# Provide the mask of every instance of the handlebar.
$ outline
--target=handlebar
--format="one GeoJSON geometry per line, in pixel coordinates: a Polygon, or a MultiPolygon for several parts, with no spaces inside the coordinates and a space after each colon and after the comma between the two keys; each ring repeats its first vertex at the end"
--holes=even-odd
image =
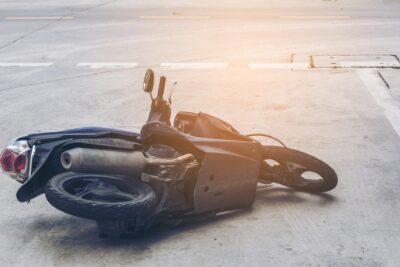
{"type": "Polygon", "coordinates": [[[166,81],[166,77],[161,75],[158,89],[157,96],[156,98],[152,99],[152,103],[150,113],[147,122],[151,122],[158,121],[164,123],[168,125],[171,125],[170,121],[171,111],[170,103],[163,99],[166,81]]]}
{"type": "Polygon", "coordinates": [[[158,91],[157,98],[163,98],[166,81],[166,77],[165,76],[161,76],[160,79],[158,91]]]}

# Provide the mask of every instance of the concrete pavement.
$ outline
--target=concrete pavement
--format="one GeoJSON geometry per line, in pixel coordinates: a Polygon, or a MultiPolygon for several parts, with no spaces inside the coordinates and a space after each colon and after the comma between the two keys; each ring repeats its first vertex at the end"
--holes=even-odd
{"type": "Polygon", "coordinates": [[[177,80],[174,96],[173,110],[203,111],[223,118],[245,133],[266,132],[284,140],[287,145],[319,157],[334,167],[339,177],[338,187],[331,192],[318,196],[297,192],[276,186],[260,190],[252,210],[222,216],[215,221],[192,224],[173,229],[156,229],[147,235],[133,240],[99,240],[94,222],[69,216],[56,210],[41,196],[27,204],[18,203],[14,196],[19,184],[5,176],[1,175],[0,260],[4,266],[266,266],[397,266],[400,259],[397,252],[400,248],[399,217],[400,199],[398,193],[400,182],[400,96],[398,60],[400,53],[400,1],[221,1],[217,2],[175,1],[149,1],[145,3],[133,3],[129,1],[85,1],[77,3],[68,1],[32,1],[0,2],[0,147],[21,134],[93,125],[121,128],[137,131],[146,119],[149,106],[148,96],[140,90],[145,69],[152,67],[158,75],[168,76],[167,87],[177,80]]]}

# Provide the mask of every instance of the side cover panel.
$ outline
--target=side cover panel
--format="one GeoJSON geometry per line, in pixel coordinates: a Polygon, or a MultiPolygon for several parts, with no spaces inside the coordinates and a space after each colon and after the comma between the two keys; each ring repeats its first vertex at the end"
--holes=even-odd
{"type": "Polygon", "coordinates": [[[207,151],[202,162],[202,166],[199,171],[194,194],[194,213],[200,213],[210,211],[214,211],[218,212],[237,209],[248,208],[253,204],[256,191],[257,182],[259,175],[260,158],[258,144],[248,142],[231,145],[234,150],[240,150],[241,154],[221,148],[211,147],[198,147],[207,151]]]}

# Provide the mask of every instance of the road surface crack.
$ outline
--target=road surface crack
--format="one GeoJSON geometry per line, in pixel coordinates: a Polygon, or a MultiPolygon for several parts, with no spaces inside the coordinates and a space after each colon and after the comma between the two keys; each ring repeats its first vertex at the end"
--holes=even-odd
{"type": "Polygon", "coordinates": [[[5,48],[25,38],[26,37],[31,35],[48,27],[54,24],[59,22],[60,21],[64,19],[62,18],[61,18],[54,21],[48,23],[34,30],[22,35],[15,39],[1,46],[0,45],[0,50],[5,48]]]}

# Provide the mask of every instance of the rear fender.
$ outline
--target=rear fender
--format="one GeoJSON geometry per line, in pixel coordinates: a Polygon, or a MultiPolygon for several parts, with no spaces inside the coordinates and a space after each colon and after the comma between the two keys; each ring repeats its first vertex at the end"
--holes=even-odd
{"type": "Polygon", "coordinates": [[[21,202],[25,202],[38,196],[44,192],[47,181],[63,170],[58,162],[59,157],[62,152],[68,149],[76,147],[81,147],[124,150],[143,150],[143,146],[140,144],[135,142],[117,139],[107,138],[84,138],[79,139],[67,139],[54,141],[46,143],[35,143],[35,153],[32,159],[32,170],[31,175],[23,185],[18,189],[16,197],[21,202]]]}

